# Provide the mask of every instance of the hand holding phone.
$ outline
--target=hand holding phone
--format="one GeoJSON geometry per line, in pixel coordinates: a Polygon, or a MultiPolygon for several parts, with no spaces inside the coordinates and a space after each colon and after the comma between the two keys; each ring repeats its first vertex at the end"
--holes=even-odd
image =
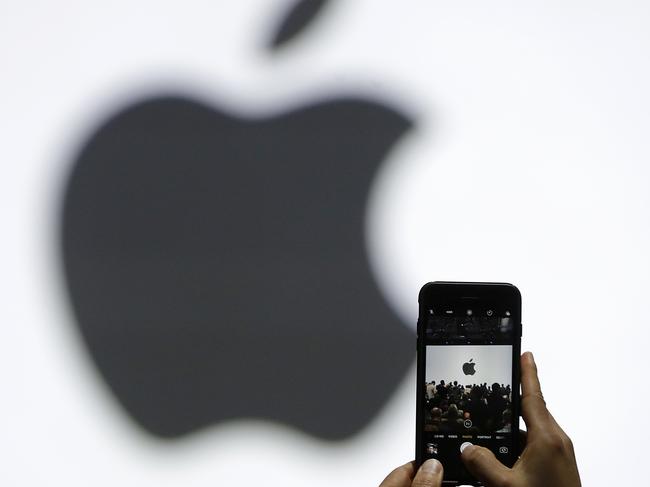
{"type": "Polygon", "coordinates": [[[521,356],[522,415],[527,426],[526,448],[511,470],[498,461],[489,449],[478,446],[467,447],[462,454],[462,460],[470,472],[483,483],[491,487],[531,487],[551,485],[555,487],[580,487],[581,483],[571,440],[557,423],[546,407],[537,374],[537,369],[532,353],[527,352],[521,356]]]}
{"type": "MultiPolygon", "coordinates": [[[[522,413],[528,429],[524,450],[512,469],[505,467],[494,455],[491,450],[478,446],[467,447],[462,454],[462,461],[474,476],[487,487],[545,487],[551,485],[557,487],[582,487],[571,440],[557,423],[547,409],[542,393],[532,353],[527,352],[521,356],[522,413]]],[[[435,460],[427,460],[418,471],[414,461],[394,469],[379,487],[441,487],[443,472],[441,464],[435,460]]]]}

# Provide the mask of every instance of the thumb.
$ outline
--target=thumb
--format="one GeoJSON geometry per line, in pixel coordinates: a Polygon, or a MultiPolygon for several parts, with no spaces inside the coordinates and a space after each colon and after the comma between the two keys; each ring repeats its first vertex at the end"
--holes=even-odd
{"type": "Polygon", "coordinates": [[[441,463],[438,460],[432,459],[425,461],[415,475],[411,485],[413,487],[441,487],[443,476],[443,468],[441,463]]]}
{"type": "Polygon", "coordinates": [[[461,456],[463,462],[472,475],[489,487],[499,487],[510,484],[508,481],[513,472],[500,462],[489,449],[474,445],[470,445],[463,449],[461,456]]]}

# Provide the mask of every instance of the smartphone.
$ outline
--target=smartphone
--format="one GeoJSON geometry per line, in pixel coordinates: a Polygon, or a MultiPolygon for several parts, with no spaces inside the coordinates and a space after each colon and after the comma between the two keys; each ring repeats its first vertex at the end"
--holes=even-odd
{"type": "Polygon", "coordinates": [[[416,462],[418,467],[429,458],[437,458],[444,466],[443,485],[481,485],[465,468],[461,459],[461,447],[465,442],[489,448],[504,465],[512,467],[521,451],[518,439],[520,402],[521,295],[516,287],[508,283],[432,282],[423,286],[419,294],[419,314],[417,328],[416,462]]]}

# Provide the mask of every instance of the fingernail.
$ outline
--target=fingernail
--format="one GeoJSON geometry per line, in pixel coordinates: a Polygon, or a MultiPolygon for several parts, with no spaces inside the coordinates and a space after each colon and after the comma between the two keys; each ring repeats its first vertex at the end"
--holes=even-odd
{"type": "Polygon", "coordinates": [[[525,353],[529,354],[531,362],[534,364],[535,364],[535,360],[532,352],[529,351],[525,353]]]}
{"type": "Polygon", "coordinates": [[[434,459],[430,459],[423,463],[421,468],[424,472],[431,473],[437,473],[441,471],[442,467],[441,463],[438,460],[434,459]]]}
{"type": "Polygon", "coordinates": [[[460,449],[461,454],[468,448],[475,446],[470,442],[465,442],[461,444],[460,449]]]}

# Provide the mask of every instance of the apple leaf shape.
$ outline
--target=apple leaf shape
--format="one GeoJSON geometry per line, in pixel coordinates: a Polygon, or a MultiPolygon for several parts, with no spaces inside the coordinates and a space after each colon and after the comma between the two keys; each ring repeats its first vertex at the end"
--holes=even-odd
{"type": "Polygon", "coordinates": [[[380,103],[353,98],[325,100],[260,119],[243,118],[197,100],[173,95],[149,98],[123,109],[103,123],[83,146],[75,160],[64,193],[61,236],[64,273],[71,303],[82,338],[102,377],[130,417],[152,435],[172,439],[230,419],[257,418],[280,422],[325,440],[343,440],[365,428],[387,401],[413,363],[414,333],[400,323],[383,298],[373,278],[365,250],[364,220],[367,196],[374,175],[389,149],[413,123],[403,115],[380,103]]]}
{"type": "Polygon", "coordinates": [[[275,50],[285,45],[293,39],[309,25],[313,22],[313,21],[323,9],[328,0],[298,0],[291,6],[269,44],[270,50],[275,50]]]}

